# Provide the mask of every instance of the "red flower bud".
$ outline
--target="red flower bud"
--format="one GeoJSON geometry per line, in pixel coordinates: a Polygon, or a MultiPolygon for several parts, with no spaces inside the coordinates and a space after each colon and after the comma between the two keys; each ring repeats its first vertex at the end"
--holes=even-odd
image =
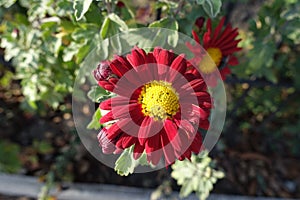
{"type": "Polygon", "coordinates": [[[116,5],[117,5],[117,7],[121,8],[125,6],[125,5],[122,1],[118,1],[116,5]]]}
{"type": "Polygon", "coordinates": [[[204,17],[200,17],[196,19],[195,24],[199,29],[199,30],[203,27],[205,20],[205,18],[204,17]]]}
{"type": "Polygon", "coordinates": [[[100,81],[107,80],[112,73],[112,71],[109,65],[110,64],[109,61],[103,61],[99,63],[97,67],[93,72],[94,78],[98,81],[100,81]]]}

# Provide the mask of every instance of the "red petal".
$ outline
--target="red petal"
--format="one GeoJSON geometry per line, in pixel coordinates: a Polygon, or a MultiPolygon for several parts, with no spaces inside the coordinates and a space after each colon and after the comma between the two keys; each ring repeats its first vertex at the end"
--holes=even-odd
{"type": "Polygon", "coordinates": [[[150,161],[153,165],[157,165],[160,160],[162,157],[163,152],[162,149],[157,150],[152,152],[147,153],[147,160],[150,164],[150,161]]]}
{"type": "Polygon", "coordinates": [[[177,56],[174,60],[171,65],[171,69],[169,72],[167,81],[172,82],[174,82],[177,78],[182,77],[185,72],[187,67],[186,62],[186,58],[185,60],[184,54],[180,54],[182,55],[177,56]]]}
{"type": "Polygon", "coordinates": [[[98,81],[98,85],[104,89],[109,91],[112,92],[114,90],[115,86],[107,81],[98,81]]]}
{"type": "Polygon", "coordinates": [[[199,43],[200,43],[200,40],[197,34],[193,29],[192,31],[192,35],[195,41],[199,43]]]}
{"type": "Polygon", "coordinates": [[[207,21],[206,28],[207,28],[207,32],[210,33],[212,30],[211,20],[210,17],[207,21]]]}
{"type": "Polygon", "coordinates": [[[199,153],[202,146],[202,138],[200,133],[197,133],[190,147],[191,151],[197,154],[199,153]]]}
{"type": "Polygon", "coordinates": [[[195,130],[194,126],[187,120],[183,119],[181,119],[176,122],[178,123],[176,123],[179,128],[184,130],[187,134],[188,133],[189,136],[192,136],[194,134],[195,130]]]}
{"type": "Polygon", "coordinates": [[[126,56],[128,60],[131,64],[133,67],[137,67],[141,65],[145,64],[146,56],[146,54],[144,50],[137,47],[133,49],[131,54],[129,54],[126,56]]]}
{"type": "Polygon", "coordinates": [[[107,133],[107,138],[112,141],[121,134],[122,134],[122,131],[119,127],[117,123],[116,123],[112,125],[107,129],[106,135],[107,133]]]}
{"type": "MultiPolygon", "coordinates": [[[[220,47],[223,53],[225,50],[228,51],[236,48],[237,44],[241,41],[239,40],[235,40],[237,41],[234,41],[225,45],[224,45],[220,47]]],[[[224,52],[223,54],[226,56],[226,55],[224,52]]]]}
{"type": "Polygon", "coordinates": [[[239,64],[238,59],[234,56],[230,56],[228,63],[229,65],[234,66],[239,64]]]}
{"type": "Polygon", "coordinates": [[[147,154],[148,153],[153,152],[161,149],[162,147],[161,138],[160,140],[161,134],[162,133],[159,133],[149,138],[148,139],[145,144],[145,149],[147,154]]]}
{"type": "Polygon", "coordinates": [[[174,137],[178,134],[178,129],[174,122],[168,119],[166,119],[164,123],[164,128],[166,133],[169,140],[170,141],[172,141],[174,137]]]}
{"type": "Polygon", "coordinates": [[[142,146],[138,143],[136,143],[134,147],[134,151],[133,156],[136,161],[140,156],[141,156],[144,151],[144,146],[142,146]]]}
{"type": "Polygon", "coordinates": [[[112,69],[113,73],[117,75],[118,77],[122,77],[123,75],[124,74],[131,69],[132,69],[132,67],[128,61],[127,60],[127,59],[121,56],[116,56],[114,60],[111,62],[110,67],[112,69]]]}
{"type": "Polygon", "coordinates": [[[142,145],[146,144],[144,143],[153,136],[159,134],[159,133],[162,128],[162,123],[159,121],[155,121],[152,117],[146,116],[143,121],[139,130],[138,137],[140,144],[142,145]]]}
{"type": "Polygon", "coordinates": [[[141,106],[137,103],[134,103],[130,104],[122,106],[113,106],[112,108],[112,112],[114,119],[131,118],[130,112],[135,109],[139,109],[140,107],[141,106]]]}
{"type": "Polygon", "coordinates": [[[208,130],[210,125],[209,120],[207,119],[203,120],[201,119],[199,123],[199,127],[205,130],[208,130]]]}
{"type": "Polygon", "coordinates": [[[210,35],[207,31],[205,34],[204,32],[203,39],[203,47],[206,49],[208,49],[210,44],[210,38],[211,40],[210,35]]]}
{"type": "Polygon", "coordinates": [[[221,45],[226,44],[230,41],[234,41],[235,38],[238,34],[237,28],[235,29],[231,29],[230,26],[226,26],[225,30],[223,32],[220,37],[214,44],[217,46],[223,46],[221,45]]]}
{"type": "Polygon", "coordinates": [[[167,50],[163,49],[159,52],[158,58],[157,56],[156,60],[157,58],[157,63],[162,64],[168,66],[170,66],[173,60],[174,55],[175,54],[167,50]]]}
{"type": "Polygon", "coordinates": [[[153,51],[153,55],[155,58],[157,62],[158,57],[159,59],[159,54],[162,49],[161,47],[155,47],[153,51]]]}
{"type": "Polygon", "coordinates": [[[119,124],[123,131],[126,133],[135,137],[138,137],[139,131],[139,125],[138,123],[141,123],[143,119],[143,117],[138,117],[141,119],[137,119],[127,118],[121,121],[120,122],[119,124]],[[138,122],[137,124],[135,121],[139,121],[138,122]]]}
{"type": "Polygon", "coordinates": [[[120,137],[116,143],[116,146],[123,149],[127,148],[131,146],[137,142],[137,139],[136,138],[131,136],[127,134],[122,134],[122,136],[120,137]]]}
{"type": "Polygon", "coordinates": [[[220,21],[213,34],[211,42],[212,43],[217,40],[218,36],[222,29],[225,21],[225,17],[223,17],[220,21]]]}
{"type": "Polygon", "coordinates": [[[112,102],[111,98],[109,99],[108,99],[100,103],[99,108],[103,110],[111,110],[111,100],[112,102]]]}
{"type": "Polygon", "coordinates": [[[173,163],[174,163],[175,159],[176,159],[175,154],[175,152],[172,146],[169,141],[168,136],[167,138],[166,134],[161,134],[161,141],[163,148],[163,149],[165,160],[166,167],[167,166],[173,163]]]}
{"type": "Polygon", "coordinates": [[[111,110],[110,112],[109,112],[105,115],[101,117],[100,122],[102,124],[106,123],[110,121],[114,120],[114,118],[111,110]]]}

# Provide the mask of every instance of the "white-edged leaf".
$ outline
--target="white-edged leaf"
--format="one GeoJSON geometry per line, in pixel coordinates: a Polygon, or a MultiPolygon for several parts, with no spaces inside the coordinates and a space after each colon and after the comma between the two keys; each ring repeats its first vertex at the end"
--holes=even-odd
{"type": "Polygon", "coordinates": [[[115,164],[115,170],[117,173],[118,174],[122,176],[128,176],[128,175],[133,173],[136,166],[138,162],[138,161],[133,158],[133,153],[134,145],[130,147],[125,149],[116,161],[115,164]]]}
{"type": "Polygon", "coordinates": [[[191,161],[187,160],[177,161],[172,165],[173,172],[172,170],[171,176],[177,181],[177,184],[181,186],[180,197],[187,197],[191,192],[195,191],[196,195],[198,196],[200,200],[203,200],[207,198],[209,194],[213,187],[213,185],[218,179],[223,177],[224,173],[216,170],[212,168],[213,164],[211,159],[206,151],[204,151],[197,155],[192,154],[191,161]]]}
{"type": "Polygon", "coordinates": [[[205,1],[202,5],[205,12],[212,18],[216,17],[217,15],[220,11],[222,5],[222,1],[220,0],[205,0],[205,1]]]}
{"type": "Polygon", "coordinates": [[[87,12],[93,0],[84,0],[78,1],[80,0],[75,0],[73,3],[74,14],[77,21],[81,20],[86,12],[87,12]]]}
{"type": "Polygon", "coordinates": [[[102,25],[100,32],[100,34],[103,40],[104,39],[110,37],[116,34],[121,31],[125,31],[129,29],[128,28],[126,24],[120,17],[113,13],[110,13],[105,19],[102,25]]]}
{"type": "Polygon", "coordinates": [[[90,91],[89,91],[87,95],[88,95],[89,99],[90,99],[94,102],[99,102],[99,99],[104,99],[101,97],[106,96],[110,95],[109,94],[108,92],[101,87],[100,87],[96,85],[97,86],[92,86],[90,91]]]}
{"type": "MultiPolygon", "coordinates": [[[[173,30],[175,30],[167,36],[167,39],[168,44],[174,47],[177,45],[179,36],[177,31],[179,26],[178,23],[175,18],[171,17],[165,17],[158,21],[155,21],[150,24],[149,27],[158,27],[165,28],[173,30]]],[[[166,37],[161,36],[157,35],[163,40],[166,38],[166,37]]],[[[160,41],[163,42],[165,42],[164,41],[160,41]]]]}

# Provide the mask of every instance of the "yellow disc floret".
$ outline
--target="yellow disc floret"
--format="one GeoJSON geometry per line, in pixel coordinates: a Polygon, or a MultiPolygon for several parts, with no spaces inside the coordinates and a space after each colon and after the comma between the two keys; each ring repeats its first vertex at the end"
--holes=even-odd
{"type": "Polygon", "coordinates": [[[218,48],[210,48],[206,49],[206,50],[208,54],[203,57],[200,63],[199,67],[201,71],[202,72],[208,74],[208,73],[212,73],[216,68],[216,66],[219,66],[221,62],[222,58],[222,53],[220,49],[218,48]]]}
{"type": "Polygon", "coordinates": [[[163,81],[153,81],[144,85],[138,100],[139,102],[142,106],[142,111],[145,116],[149,116],[154,118],[156,120],[163,120],[167,118],[171,118],[178,112],[179,106],[179,99],[178,95],[175,90],[171,85],[170,83],[163,81]]]}

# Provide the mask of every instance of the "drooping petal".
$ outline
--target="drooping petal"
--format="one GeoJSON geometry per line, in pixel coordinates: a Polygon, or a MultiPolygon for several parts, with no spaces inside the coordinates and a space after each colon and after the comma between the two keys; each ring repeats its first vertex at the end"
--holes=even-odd
{"type": "Polygon", "coordinates": [[[119,127],[118,123],[116,123],[112,125],[108,128],[107,127],[106,135],[107,133],[107,138],[112,141],[116,139],[122,132],[122,131],[119,127]]]}
{"type": "Polygon", "coordinates": [[[132,136],[125,133],[123,133],[121,137],[120,137],[116,143],[116,146],[119,148],[123,149],[131,147],[131,146],[137,142],[137,138],[133,137],[132,136]]]}
{"type": "Polygon", "coordinates": [[[115,87],[114,84],[111,83],[105,80],[106,81],[98,81],[98,85],[104,89],[109,91],[112,92],[113,91],[115,87]]]}
{"type": "Polygon", "coordinates": [[[102,148],[103,153],[108,154],[110,154],[114,152],[116,148],[114,144],[107,138],[107,129],[105,128],[103,128],[99,133],[97,137],[99,142],[99,144],[102,148]]]}
{"type": "Polygon", "coordinates": [[[200,43],[200,40],[197,34],[193,29],[192,31],[192,35],[195,41],[199,43],[200,43]]]}

